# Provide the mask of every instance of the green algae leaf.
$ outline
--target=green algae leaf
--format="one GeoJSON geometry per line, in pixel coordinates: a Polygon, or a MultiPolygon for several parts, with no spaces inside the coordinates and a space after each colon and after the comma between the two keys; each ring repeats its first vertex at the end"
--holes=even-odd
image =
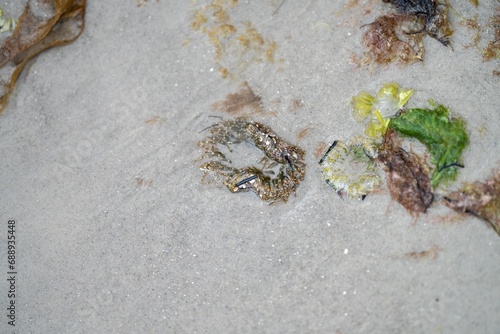
{"type": "Polygon", "coordinates": [[[401,113],[400,116],[391,119],[389,127],[404,136],[415,138],[427,147],[431,155],[431,161],[436,167],[432,175],[431,184],[435,188],[442,182],[446,182],[455,180],[457,175],[457,167],[463,167],[461,164],[461,155],[464,149],[468,146],[469,142],[464,120],[460,118],[456,118],[450,119],[448,109],[442,105],[436,105],[431,102],[433,109],[421,108],[414,108],[401,113]]]}

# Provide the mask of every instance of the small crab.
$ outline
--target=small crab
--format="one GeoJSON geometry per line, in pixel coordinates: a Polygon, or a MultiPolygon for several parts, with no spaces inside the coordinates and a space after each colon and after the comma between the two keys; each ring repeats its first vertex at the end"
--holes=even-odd
{"type": "Polygon", "coordinates": [[[202,180],[209,174],[213,174],[215,179],[221,178],[224,186],[234,193],[252,190],[263,200],[272,203],[279,200],[286,202],[291,193],[295,192],[305,175],[304,151],[277,136],[270,128],[260,123],[251,121],[245,118],[237,118],[233,120],[226,120],[209,127],[210,134],[206,139],[199,142],[198,146],[205,151],[199,160],[211,159],[200,166],[204,173],[202,180]],[[221,152],[219,145],[223,145],[232,153],[231,146],[243,142],[251,143],[266,155],[257,164],[261,167],[251,166],[238,169],[232,166],[232,161],[227,158],[225,154],[221,152]],[[276,174],[272,168],[278,167],[276,174]]]}

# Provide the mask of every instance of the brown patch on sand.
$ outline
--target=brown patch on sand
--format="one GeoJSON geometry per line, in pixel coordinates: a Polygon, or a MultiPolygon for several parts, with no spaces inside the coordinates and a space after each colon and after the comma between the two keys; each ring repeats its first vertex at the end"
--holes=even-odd
{"type": "Polygon", "coordinates": [[[225,99],[221,101],[217,102],[212,105],[213,110],[221,111],[229,114],[232,116],[238,116],[257,113],[263,113],[262,99],[261,96],[255,94],[247,82],[243,82],[240,86],[241,88],[239,92],[227,94],[225,99]]]}
{"type": "Polygon", "coordinates": [[[272,63],[275,61],[275,55],[277,47],[277,43],[264,37],[249,21],[243,21],[233,20],[230,15],[234,7],[238,5],[238,0],[214,0],[208,4],[196,10],[192,15],[190,27],[194,30],[203,33],[214,48],[214,61],[218,68],[218,71],[223,78],[237,78],[243,73],[248,66],[265,62],[272,63]]]}
{"type": "Polygon", "coordinates": [[[314,157],[318,159],[322,157],[325,153],[327,149],[329,146],[330,145],[323,141],[318,143],[313,152],[314,157]]]}
{"type": "Polygon", "coordinates": [[[485,61],[489,61],[493,59],[500,59],[500,7],[497,8],[494,16],[492,17],[491,22],[488,26],[492,29],[494,33],[493,40],[489,42],[488,46],[486,48],[483,52],[483,58],[485,61]]]}
{"type": "Polygon", "coordinates": [[[135,177],[135,184],[136,188],[143,187],[150,187],[152,186],[154,181],[152,180],[147,180],[140,177],[135,177]]]}
{"type": "Polygon", "coordinates": [[[311,129],[309,128],[304,128],[300,130],[299,130],[296,135],[297,140],[301,140],[306,137],[309,136],[311,129]]]}
{"type": "Polygon", "coordinates": [[[296,99],[292,99],[290,102],[289,106],[288,104],[287,110],[292,113],[295,113],[299,111],[303,106],[303,104],[301,100],[296,99]]]}
{"type": "Polygon", "coordinates": [[[437,258],[438,254],[442,250],[439,246],[433,245],[430,249],[418,252],[410,252],[405,254],[405,257],[417,260],[433,260],[437,258]]]}

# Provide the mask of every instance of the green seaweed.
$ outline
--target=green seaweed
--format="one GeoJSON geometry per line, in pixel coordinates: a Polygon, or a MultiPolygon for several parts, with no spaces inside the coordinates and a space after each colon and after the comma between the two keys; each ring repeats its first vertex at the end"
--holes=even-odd
{"type": "Polygon", "coordinates": [[[403,112],[398,116],[390,120],[389,127],[404,136],[415,138],[425,145],[429,151],[431,156],[431,163],[435,165],[431,180],[431,184],[435,188],[442,182],[446,182],[455,180],[457,175],[457,167],[463,167],[461,163],[461,155],[463,151],[469,144],[469,139],[465,127],[465,123],[463,119],[459,118],[450,118],[448,109],[442,105],[436,104],[430,100],[432,109],[424,108],[414,108],[403,112]]]}

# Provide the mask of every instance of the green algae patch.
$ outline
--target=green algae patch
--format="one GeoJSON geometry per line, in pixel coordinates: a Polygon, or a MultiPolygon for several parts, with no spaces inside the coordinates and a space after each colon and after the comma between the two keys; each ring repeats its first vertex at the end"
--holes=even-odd
{"type": "Polygon", "coordinates": [[[436,104],[431,101],[432,109],[426,108],[414,108],[403,112],[397,117],[391,119],[389,127],[403,136],[415,138],[427,147],[431,156],[431,163],[435,165],[431,180],[431,185],[435,188],[441,183],[455,180],[457,175],[457,167],[463,167],[461,160],[461,155],[463,151],[469,144],[469,139],[465,127],[465,123],[463,119],[459,118],[450,118],[449,110],[442,105],[436,104]]]}

